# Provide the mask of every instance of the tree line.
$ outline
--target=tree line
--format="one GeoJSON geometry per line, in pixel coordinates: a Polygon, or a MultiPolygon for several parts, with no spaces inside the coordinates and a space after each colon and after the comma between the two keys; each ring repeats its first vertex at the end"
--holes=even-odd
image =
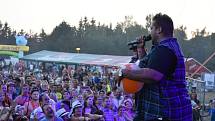
{"type": "MultiPolygon", "coordinates": [[[[108,24],[102,24],[94,19],[95,18],[90,19],[86,17],[79,19],[79,26],[73,26],[64,21],[57,25],[50,34],[46,34],[43,28],[40,33],[25,32],[22,28],[20,31],[18,31],[12,29],[7,22],[4,23],[0,22],[0,44],[10,44],[15,45],[15,35],[24,35],[28,40],[28,46],[30,46],[30,50],[28,54],[36,52],[43,50],[57,51],[75,53],[77,48],[81,48],[80,53],[102,54],[113,55],[132,55],[132,53],[127,45],[128,42],[133,40],[137,37],[141,35],[149,35],[149,29],[153,15],[149,14],[151,15],[146,16],[146,22],[145,26],[141,25],[134,20],[132,16],[125,16],[125,20],[122,22],[118,22],[114,28],[112,23],[108,24]]],[[[190,57],[194,58],[202,63],[215,51],[215,33],[208,33],[205,28],[201,30],[198,29],[192,32],[192,38],[187,40],[186,27],[182,25],[179,27],[174,29],[174,35],[178,40],[181,45],[182,49],[184,53],[185,57],[190,57]]],[[[214,58],[208,62],[206,66],[213,71],[215,70],[215,60],[214,58]]],[[[146,43],[146,47],[150,50],[150,43],[146,43]]]]}

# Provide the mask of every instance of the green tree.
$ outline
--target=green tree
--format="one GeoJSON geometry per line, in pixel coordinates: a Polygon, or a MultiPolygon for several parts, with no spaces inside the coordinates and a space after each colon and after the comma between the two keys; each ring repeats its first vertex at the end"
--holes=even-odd
{"type": "Polygon", "coordinates": [[[186,30],[187,29],[186,26],[181,25],[180,27],[175,29],[174,31],[174,35],[178,40],[183,41],[181,40],[186,40],[187,39],[186,30]]]}
{"type": "Polygon", "coordinates": [[[18,31],[18,35],[24,35],[26,33],[22,28],[19,33],[18,31]]]}
{"type": "Polygon", "coordinates": [[[91,21],[90,20],[91,26],[95,26],[96,20],[95,21],[93,17],[91,21]]]}
{"type": "Polygon", "coordinates": [[[193,38],[198,37],[205,37],[209,35],[209,32],[206,31],[206,27],[201,30],[197,29],[195,30],[197,31],[192,31],[192,36],[193,38]]]}
{"type": "Polygon", "coordinates": [[[41,37],[43,39],[47,37],[47,35],[44,29],[42,27],[41,34],[40,32],[39,37],[41,37]]]}
{"type": "Polygon", "coordinates": [[[6,21],[2,29],[2,36],[6,38],[10,37],[12,33],[11,30],[11,29],[8,24],[6,21]]]}
{"type": "Polygon", "coordinates": [[[151,30],[150,29],[152,22],[153,14],[150,14],[146,16],[146,23],[145,27],[147,30],[151,30]]]}

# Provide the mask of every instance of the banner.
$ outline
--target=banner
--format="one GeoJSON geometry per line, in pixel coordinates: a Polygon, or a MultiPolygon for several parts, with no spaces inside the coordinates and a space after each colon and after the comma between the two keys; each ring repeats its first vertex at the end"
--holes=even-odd
{"type": "Polygon", "coordinates": [[[204,75],[205,86],[208,87],[214,87],[215,85],[214,83],[215,79],[215,75],[214,74],[206,73],[204,75]]]}
{"type": "Polygon", "coordinates": [[[0,55],[6,55],[11,56],[18,57],[18,53],[14,52],[6,51],[0,51],[0,55]]]}
{"type": "Polygon", "coordinates": [[[9,51],[29,51],[29,46],[22,46],[8,45],[0,45],[0,50],[9,51]]]}

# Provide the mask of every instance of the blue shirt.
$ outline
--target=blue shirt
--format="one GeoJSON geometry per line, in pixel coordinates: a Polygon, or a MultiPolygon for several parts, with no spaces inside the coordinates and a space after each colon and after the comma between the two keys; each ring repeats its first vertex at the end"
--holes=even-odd
{"type": "Polygon", "coordinates": [[[211,119],[211,121],[215,121],[215,109],[210,109],[211,119]]]}

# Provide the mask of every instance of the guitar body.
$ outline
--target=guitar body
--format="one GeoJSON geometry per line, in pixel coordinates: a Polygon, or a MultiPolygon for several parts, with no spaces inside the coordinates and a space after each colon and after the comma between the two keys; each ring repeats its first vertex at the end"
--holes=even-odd
{"type": "Polygon", "coordinates": [[[122,88],[124,92],[129,93],[135,93],[141,90],[144,84],[144,83],[132,80],[131,80],[127,78],[123,78],[121,81],[120,88],[121,86],[121,90],[122,88]]]}
{"type": "MultiPolygon", "coordinates": [[[[124,92],[129,93],[135,93],[141,90],[144,84],[144,83],[133,80],[127,78],[123,78],[120,83],[120,87],[124,92]]],[[[126,68],[130,70],[133,69],[131,70],[139,69],[139,67],[134,63],[128,63],[130,64],[126,64],[125,67],[126,68]]]]}

